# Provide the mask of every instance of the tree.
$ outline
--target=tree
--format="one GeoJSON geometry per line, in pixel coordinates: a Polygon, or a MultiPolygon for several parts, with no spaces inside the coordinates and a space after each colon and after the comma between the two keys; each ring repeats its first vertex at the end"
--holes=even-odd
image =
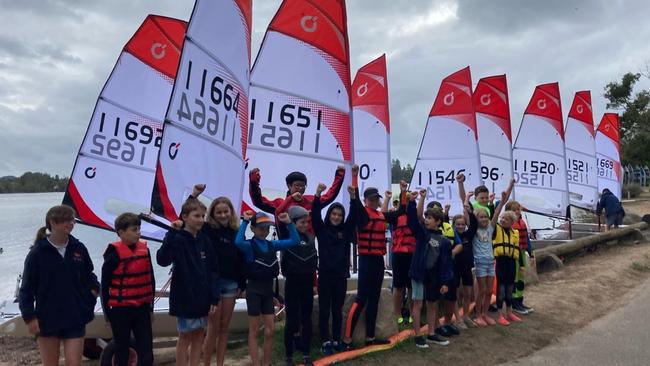
{"type": "Polygon", "coordinates": [[[635,84],[643,77],[649,78],[650,75],[627,73],[622,77],[620,82],[611,82],[606,85],[604,95],[609,101],[607,108],[611,108],[619,111],[620,117],[621,157],[623,164],[646,165],[650,164],[650,155],[647,147],[650,146],[650,93],[646,90],[642,90],[634,94],[635,84]]]}
{"type": "Polygon", "coordinates": [[[392,159],[392,165],[391,169],[392,183],[399,183],[402,178],[402,171],[401,164],[399,159],[392,159]]]}

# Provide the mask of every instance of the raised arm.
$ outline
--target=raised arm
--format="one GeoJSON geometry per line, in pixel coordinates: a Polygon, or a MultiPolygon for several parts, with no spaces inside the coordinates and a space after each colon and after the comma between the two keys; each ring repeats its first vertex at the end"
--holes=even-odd
{"type": "Polygon", "coordinates": [[[333,202],[338,195],[342,186],[345,176],[345,166],[338,166],[335,175],[334,179],[331,185],[329,190],[321,196],[321,200],[324,206],[326,206],[333,202]]]}
{"type": "Polygon", "coordinates": [[[358,211],[358,207],[356,196],[357,193],[355,188],[351,186],[348,186],[348,193],[350,197],[350,200],[348,214],[345,223],[345,228],[350,232],[356,231],[356,228],[358,216],[357,211],[358,211]]]}
{"type": "Polygon", "coordinates": [[[300,244],[300,237],[297,231],[295,225],[291,221],[287,213],[282,213],[278,215],[279,221],[286,225],[289,232],[289,238],[287,239],[276,240],[272,241],[273,245],[275,249],[279,250],[291,247],[300,244]]]}
{"type": "Polygon", "coordinates": [[[498,221],[498,218],[503,207],[504,207],[508,200],[513,188],[514,184],[514,178],[511,178],[508,186],[506,190],[507,191],[502,192],[501,199],[494,211],[491,221],[492,226],[495,226],[498,221]]]}
{"type": "Polygon", "coordinates": [[[262,195],[260,186],[261,176],[259,168],[254,168],[249,174],[249,194],[252,201],[255,206],[264,211],[273,215],[275,215],[276,207],[284,200],[278,199],[272,201],[262,195]]]}
{"type": "Polygon", "coordinates": [[[369,221],[369,217],[359,197],[360,197],[358,186],[358,178],[359,166],[355,164],[352,168],[352,184],[351,186],[355,193],[351,196],[351,200],[355,200],[355,204],[351,206],[351,210],[350,215],[355,214],[357,215],[356,220],[356,225],[357,229],[363,229],[367,225],[369,221]],[[351,211],[354,209],[353,206],[355,206],[357,210],[351,211]]]}
{"type": "Polygon", "coordinates": [[[409,202],[406,209],[407,213],[407,224],[409,228],[416,237],[422,232],[422,227],[419,219],[419,215],[417,211],[415,200],[417,197],[417,192],[411,192],[409,199],[409,202]]]}
{"type": "Polygon", "coordinates": [[[406,213],[406,206],[408,203],[409,198],[407,194],[408,183],[403,180],[400,183],[400,205],[397,211],[389,212],[383,212],[384,215],[387,222],[394,224],[396,224],[398,217],[406,213]]]}
{"type": "Polygon", "coordinates": [[[382,212],[388,212],[389,210],[389,203],[391,200],[392,196],[392,192],[388,190],[386,191],[385,192],[384,199],[382,202],[381,208],[380,208],[382,212]]]}
{"type": "Polygon", "coordinates": [[[419,191],[420,198],[417,204],[417,215],[419,222],[423,222],[424,218],[424,206],[426,198],[427,192],[427,190],[428,189],[424,188],[419,191]]]}
{"type": "Polygon", "coordinates": [[[319,183],[312,203],[311,218],[311,222],[313,230],[317,234],[322,231],[325,225],[322,217],[322,213],[321,194],[326,188],[326,187],[323,183],[319,183]]]}
{"type": "Polygon", "coordinates": [[[465,179],[465,177],[463,173],[459,173],[456,178],[456,180],[458,184],[458,188],[459,196],[461,200],[461,202],[465,202],[468,197],[467,197],[464,185],[465,179]]]}

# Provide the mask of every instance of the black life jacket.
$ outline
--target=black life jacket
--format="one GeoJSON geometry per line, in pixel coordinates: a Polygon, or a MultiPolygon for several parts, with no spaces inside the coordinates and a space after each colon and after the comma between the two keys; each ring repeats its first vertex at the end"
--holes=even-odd
{"type": "Polygon", "coordinates": [[[301,240],[299,245],[286,249],[282,253],[281,268],[284,276],[297,275],[308,275],[312,274],[316,271],[318,263],[318,257],[314,237],[310,237],[301,233],[300,235],[301,240]]]}
{"type": "Polygon", "coordinates": [[[275,249],[272,243],[267,241],[268,246],[268,250],[265,254],[258,246],[255,240],[251,239],[249,242],[254,254],[253,262],[245,263],[244,268],[244,273],[246,278],[252,280],[271,280],[278,276],[279,272],[279,265],[275,249]]]}

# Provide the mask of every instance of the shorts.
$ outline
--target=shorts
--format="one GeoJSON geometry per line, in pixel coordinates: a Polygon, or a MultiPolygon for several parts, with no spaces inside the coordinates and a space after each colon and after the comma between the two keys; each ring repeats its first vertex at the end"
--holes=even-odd
{"type": "Polygon", "coordinates": [[[247,291],[246,297],[247,311],[248,315],[251,316],[270,315],[274,314],[273,294],[266,294],[264,295],[260,293],[247,291]]]}
{"type": "Polygon", "coordinates": [[[455,277],[459,283],[466,287],[472,287],[474,280],[472,272],[472,264],[468,261],[461,259],[454,263],[454,271],[455,277]]]}
{"type": "Polygon", "coordinates": [[[61,330],[49,331],[41,331],[37,336],[44,337],[52,337],[60,339],[68,339],[83,338],[85,335],[85,325],[80,327],[74,327],[61,330]]]}
{"type": "Polygon", "coordinates": [[[606,216],[606,224],[609,226],[618,226],[622,224],[623,216],[620,212],[616,214],[606,216]]]}
{"type": "Polygon", "coordinates": [[[392,284],[393,288],[411,288],[411,282],[409,274],[413,253],[392,253],[392,261],[393,277],[392,284]]]}
{"type": "Polygon", "coordinates": [[[177,317],[177,329],[179,333],[185,333],[194,331],[200,329],[206,329],[208,320],[207,315],[206,317],[194,318],[189,318],[177,317]]]}
{"type": "Polygon", "coordinates": [[[421,282],[415,280],[411,280],[412,294],[412,299],[422,301],[420,300],[425,300],[428,302],[434,302],[439,300],[441,296],[440,291],[441,286],[437,282],[429,284],[425,284],[421,282]]]}
{"type": "Polygon", "coordinates": [[[238,290],[238,285],[237,281],[231,280],[230,279],[220,278],[218,281],[218,285],[220,290],[221,298],[235,298],[237,294],[238,290]]]}
{"type": "Polygon", "coordinates": [[[493,260],[483,260],[475,259],[475,271],[476,277],[494,277],[495,275],[495,271],[494,264],[493,260]]]}

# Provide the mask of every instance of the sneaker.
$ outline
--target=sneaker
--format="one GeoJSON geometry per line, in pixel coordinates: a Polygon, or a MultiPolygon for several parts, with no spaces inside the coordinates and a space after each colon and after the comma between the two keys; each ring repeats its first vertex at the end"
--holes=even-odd
{"type": "Polygon", "coordinates": [[[492,318],[489,316],[487,316],[483,317],[488,326],[492,326],[496,325],[496,321],[492,318]]]}
{"type": "Polygon", "coordinates": [[[460,330],[455,326],[451,324],[447,324],[449,325],[442,326],[449,332],[449,334],[453,336],[457,336],[460,335],[460,330]]]}
{"type": "Polygon", "coordinates": [[[303,362],[304,366],[314,366],[314,365],[310,357],[311,356],[303,356],[303,362]]]}
{"type": "Polygon", "coordinates": [[[495,305],[491,304],[488,309],[488,311],[494,313],[498,311],[498,310],[495,305]]]}
{"type": "Polygon", "coordinates": [[[515,322],[520,322],[523,320],[517,316],[513,313],[510,313],[507,315],[507,319],[510,321],[515,322]]]}
{"type": "Polygon", "coordinates": [[[484,327],[488,326],[488,325],[484,319],[482,318],[484,317],[477,317],[474,319],[474,323],[479,327],[484,327]]]}
{"type": "Polygon", "coordinates": [[[534,309],[530,307],[526,306],[522,301],[521,306],[521,307],[528,311],[528,315],[529,314],[534,312],[534,309]]]}
{"type": "Polygon", "coordinates": [[[446,346],[450,343],[449,341],[442,338],[437,334],[433,334],[435,335],[428,335],[426,339],[426,342],[431,343],[442,346],[446,346]]]}
{"type": "Polygon", "coordinates": [[[409,316],[408,318],[408,322],[409,324],[413,324],[414,321],[413,317],[409,316]]]}
{"type": "Polygon", "coordinates": [[[422,336],[417,336],[419,337],[415,337],[415,343],[416,347],[421,348],[429,348],[429,346],[426,342],[425,338],[422,336]]]}
{"type": "Polygon", "coordinates": [[[465,327],[471,328],[475,328],[478,326],[472,319],[468,317],[464,317],[462,320],[462,322],[467,326],[465,327]]]}
{"type": "Polygon", "coordinates": [[[337,352],[346,352],[354,349],[352,343],[340,342],[335,348],[337,352]]]}
{"type": "Polygon", "coordinates": [[[334,352],[334,346],[331,341],[327,341],[322,344],[321,351],[324,355],[332,355],[334,352]]]}
{"type": "Polygon", "coordinates": [[[436,328],[434,332],[436,333],[434,334],[444,337],[450,337],[451,335],[450,331],[445,327],[443,326],[436,328]]]}
{"type": "Polygon", "coordinates": [[[468,329],[468,327],[462,319],[453,323],[454,326],[459,329],[466,330],[468,329]]]}
{"type": "Polygon", "coordinates": [[[365,346],[383,345],[390,344],[390,341],[386,339],[375,338],[370,340],[367,339],[365,343],[367,345],[365,346]]]}
{"type": "Polygon", "coordinates": [[[399,317],[398,319],[397,317],[397,323],[398,325],[402,325],[404,323],[404,319],[403,317],[399,317]]]}
{"type": "Polygon", "coordinates": [[[519,313],[517,314],[525,315],[529,314],[528,310],[525,309],[521,306],[523,305],[516,304],[512,306],[514,312],[519,313]]]}
{"type": "Polygon", "coordinates": [[[510,324],[502,314],[500,314],[497,320],[498,325],[507,326],[510,324]]]}

